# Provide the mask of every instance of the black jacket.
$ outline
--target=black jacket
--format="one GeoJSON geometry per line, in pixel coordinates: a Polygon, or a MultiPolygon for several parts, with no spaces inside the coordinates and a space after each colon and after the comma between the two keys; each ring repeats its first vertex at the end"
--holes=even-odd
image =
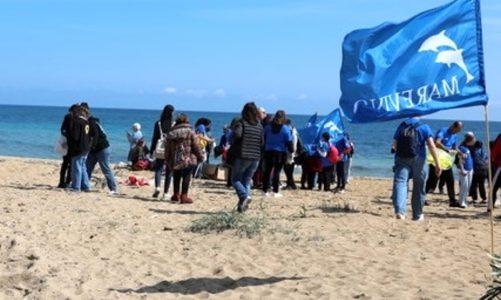
{"type": "Polygon", "coordinates": [[[68,154],[71,157],[83,154],[89,153],[91,148],[90,127],[89,122],[83,118],[79,117],[72,120],[70,128],[69,135],[67,136],[69,149],[68,154]]]}
{"type": "Polygon", "coordinates": [[[261,152],[264,140],[263,133],[263,128],[261,123],[251,124],[246,121],[242,120],[235,123],[233,130],[233,142],[232,147],[235,146],[240,148],[237,151],[237,157],[245,159],[259,160],[261,157],[261,152]]]}
{"type": "Polygon", "coordinates": [[[106,135],[102,127],[99,122],[99,119],[92,116],[87,120],[89,121],[91,138],[91,152],[98,152],[109,147],[110,145],[106,135]]]}
{"type": "Polygon", "coordinates": [[[153,153],[155,150],[158,139],[162,138],[161,137],[161,134],[159,126],[159,122],[160,122],[163,134],[166,136],[170,132],[172,127],[172,123],[171,120],[160,120],[154,123],[153,135],[150,150],[153,153]]]}

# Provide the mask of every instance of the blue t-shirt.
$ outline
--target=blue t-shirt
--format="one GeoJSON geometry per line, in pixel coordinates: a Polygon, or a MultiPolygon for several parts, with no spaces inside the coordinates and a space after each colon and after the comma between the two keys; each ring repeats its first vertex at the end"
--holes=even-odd
{"type": "Polygon", "coordinates": [[[283,125],[279,131],[275,133],[272,130],[272,125],[267,125],[264,130],[265,147],[265,151],[270,151],[287,152],[287,144],[292,141],[292,135],[291,131],[288,126],[283,125]]]}
{"type": "Polygon", "coordinates": [[[333,165],[333,163],[329,160],[328,156],[330,148],[330,144],[329,142],[321,141],[320,142],[318,146],[319,151],[326,154],[326,156],[325,157],[321,156],[321,159],[322,167],[329,167],[333,165]]]}
{"type": "Polygon", "coordinates": [[[198,125],[195,129],[195,132],[198,134],[204,135],[205,137],[206,133],[206,129],[204,125],[202,124],[198,125]]]}
{"type": "Polygon", "coordinates": [[[448,127],[444,127],[444,128],[439,129],[436,134],[435,139],[440,139],[442,144],[448,149],[451,149],[456,147],[457,141],[457,135],[454,133],[450,132],[448,127]]]}
{"type": "Polygon", "coordinates": [[[459,151],[466,155],[466,158],[463,157],[462,164],[463,164],[463,168],[465,171],[469,171],[473,170],[473,158],[470,149],[465,145],[460,145],[459,147],[459,151]]]}
{"type": "MultiPolygon", "coordinates": [[[[426,158],[426,140],[431,137],[433,137],[433,133],[429,125],[425,124],[421,124],[415,129],[417,129],[418,135],[418,148],[419,146],[418,153],[419,157],[424,158],[426,158]]],[[[415,118],[410,118],[412,119],[408,119],[401,124],[397,129],[394,135],[394,138],[396,141],[400,134],[401,129],[402,130],[406,127],[410,125],[416,124],[419,120],[415,118]]]]}

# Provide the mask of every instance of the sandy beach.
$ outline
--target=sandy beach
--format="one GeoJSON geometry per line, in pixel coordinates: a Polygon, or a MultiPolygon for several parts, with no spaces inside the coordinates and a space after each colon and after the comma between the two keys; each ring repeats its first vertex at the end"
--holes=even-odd
{"type": "MultiPolygon", "coordinates": [[[[257,191],[247,217],[259,217],[267,222],[261,233],[253,238],[241,237],[233,231],[204,234],[189,232],[192,221],[223,210],[230,211],[235,203],[234,191],[225,187],[222,181],[196,180],[192,186],[193,205],[180,205],[151,199],[152,187],[131,187],[120,185],[121,196],[109,196],[99,183],[93,192],[76,194],[56,188],[59,169],[59,161],[0,157],[0,299],[304,299],[478,299],[485,291],[490,281],[489,253],[490,245],[489,223],[484,207],[450,208],[445,195],[430,195],[431,206],[425,207],[425,220],[421,222],[394,220],[390,197],[391,181],[387,179],[355,179],[350,183],[346,195],[313,191],[284,191],[282,199],[264,198],[257,191]]],[[[130,175],[152,178],[154,173],[146,172],[133,173],[125,169],[115,169],[118,180],[123,181],[130,175]]],[[[499,224],[495,224],[497,250],[501,249],[499,224]]],[[[102,173],[96,169],[97,183],[102,182],[102,173]]]]}

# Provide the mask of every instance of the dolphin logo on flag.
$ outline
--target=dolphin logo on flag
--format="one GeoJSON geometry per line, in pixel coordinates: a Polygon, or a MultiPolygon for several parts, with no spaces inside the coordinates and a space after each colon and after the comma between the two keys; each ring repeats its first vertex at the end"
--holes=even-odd
{"type": "Polygon", "coordinates": [[[445,35],[445,30],[443,30],[438,34],[434,35],[426,39],[422,44],[418,51],[419,52],[429,51],[438,52],[435,62],[445,64],[450,68],[452,64],[456,65],[465,72],[466,76],[466,82],[468,83],[474,79],[474,76],[469,72],[464,60],[462,53],[463,53],[463,49],[459,49],[456,43],[450,38],[445,35]],[[452,50],[447,50],[439,51],[440,47],[452,48],[452,50]]]}

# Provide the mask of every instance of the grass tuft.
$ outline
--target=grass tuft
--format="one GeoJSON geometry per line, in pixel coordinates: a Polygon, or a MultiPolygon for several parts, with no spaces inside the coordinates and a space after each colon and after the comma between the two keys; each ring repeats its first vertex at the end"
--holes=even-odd
{"type": "Polygon", "coordinates": [[[261,230],[265,227],[267,223],[265,219],[261,217],[253,217],[235,212],[220,211],[216,213],[208,215],[193,221],[189,229],[191,232],[207,234],[212,233],[220,233],[229,230],[235,230],[240,237],[244,237],[251,238],[261,233],[261,230]]]}

